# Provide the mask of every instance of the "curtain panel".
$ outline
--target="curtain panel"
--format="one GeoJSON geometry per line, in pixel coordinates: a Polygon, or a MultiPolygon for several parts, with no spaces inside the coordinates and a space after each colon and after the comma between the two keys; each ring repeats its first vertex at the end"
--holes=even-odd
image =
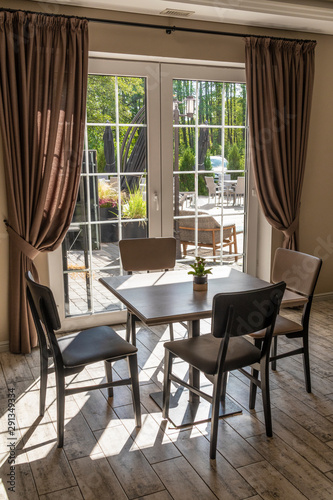
{"type": "Polygon", "coordinates": [[[62,242],[72,218],[77,196],[83,152],[88,65],[88,22],[84,20],[27,13],[2,11],[0,15],[0,125],[2,138],[8,209],[7,229],[9,234],[9,291],[10,351],[16,353],[29,353],[37,343],[37,336],[27,307],[26,296],[25,272],[30,270],[37,276],[33,262],[39,253],[55,250],[62,242]]]}
{"type": "Polygon", "coordinates": [[[256,183],[258,198],[266,218],[273,227],[283,232],[284,238],[283,247],[296,250],[298,246],[297,238],[302,188],[307,148],[311,104],[314,75],[314,55],[316,42],[295,40],[295,41],[265,38],[246,37],[245,44],[246,77],[249,117],[250,156],[256,183]]]}

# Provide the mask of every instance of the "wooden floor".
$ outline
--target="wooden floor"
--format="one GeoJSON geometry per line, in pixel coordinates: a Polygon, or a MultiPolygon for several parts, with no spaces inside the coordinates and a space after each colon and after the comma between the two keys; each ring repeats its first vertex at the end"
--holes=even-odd
{"type": "MultiPolygon", "coordinates": [[[[141,327],[138,338],[143,425],[140,431],[135,431],[130,389],[126,387],[115,388],[115,397],[108,400],[105,391],[82,393],[66,399],[65,445],[63,449],[56,448],[56,412],[54,378],[50,377],[47,395],[47,411],[42,421],[38,417],[38,403],[39,356],[37,351],[25,356],[0,353],[0,403],[1,407],[0,476],[0,498],[27,500],[90,499],[208,500],[217,498],[225,500],[245,499],[266,500],[333,499],[333,301],[314,301],[311,325],[311,359],[313,394],[307,394],[304,389],[302,359],[288,358],[279,362],[277,372],[271,375],[271,389],[274,438],[267,438],[264,431],[261,395],[257,399],[256,411],[248,411],[248,383],[237,373],[230,375],[228,394],[243,407],[243,414],[220,420],[217,461],[209,461],[209,423],[204,423],[189,429],[177,430],[169,428],[149,394],[161,387],[163,368],[163,342],[168,339],[168,329],[160,328],[151,331],[141,327]],[[15,395],[16,429],[10,436],[12,419],[8,411],[8,394],[15,395]],[[8,491],[10,480],[15,481],[15,492],[8,491]],[[15,459],[10,470],[10,459],[15,459]]],[[[99,382],[104,376],[102,365],[92,365],[79,376],[80,381],[92,379],[99,382]]],[[[126,365],[120,362],[115,366],[116,376],[125,377],[127,372],[126,365]]],[[[209,322],[202,322],[202,331],[209,332],[209,322]]],[[[180,325],[176,330],[179,337],[185,333],[180,325]]],[[[124,335],[123,325],[116,329],[124,335]]]]}

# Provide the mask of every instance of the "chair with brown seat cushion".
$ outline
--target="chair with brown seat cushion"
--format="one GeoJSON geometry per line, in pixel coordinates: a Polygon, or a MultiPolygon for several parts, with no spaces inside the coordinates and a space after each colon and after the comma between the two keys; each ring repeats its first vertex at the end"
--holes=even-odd
{"type": "Polygon", "coordinates": [[[132,394],[136,426],[141,427],[141,417],[137,357],[137,348],[123,339],[111,328],[107,326],[102,326],[89,329],[57,338],[54,332],[62,328],[52,292],[49,288],[35,282],[29,271],[26,275],[27,289],[27,297],[37,332],[41,357],[40,406],[40,416],[44,416],[46,390],[47,384],[48,358],[52,356],[55,369],[57,396],[57,425],[58,447],[62,447],[64,439],[64,424],[65,396],[80,392],[85,392],[90,390],[107,388],[109,397],[113,396],[113,387],[132,384],[132,394]],[[80,373],[88,364],[104,361],[106,374],[106,383],[89,386],[70,388],[65,387],[65,376],[80,373]],[[129,378],[112,382],[112,370],[111,363],[124,358],[127,359],[130,374],[129,378]]]}
{"type": "MultiPolygon", "coordinates": [[[[174,269],[176,261],[176,239],[172,237],[157,237],[153,238],[124,239],[119,241],[119,248],[123,269],[129,274],[140,271],[153,271],[174,269]]],[[[130,340],[129,335],[131,331],[132,342],[134,346],[136,344],[135,323],[139,320],[132,312],[128,310],[127,317],[127,340],[130,340]]],[[[169,323],[170,339],[173,340],[173,325],[169,323]]]]}
{"type": "MultiPolygon", "coordinates": [[[[282,301],[281,308],[302,306],[303,308],[301,319],[299,322],[291,320],[283,316],[283,309],[277,318],[273,338],[272,351],[270,360],[272,363],[272,368],[276,370],[276,360],[299,354],[303,355],[306,391],[311,392],[310,362],[309,357],[309,321],[314,291],[319,275],[322,264],[322,259],[307,254],[282,248],[277,248],[275,255],[272,270],[272,282],[276,282],[282,280],[286,282],[286,290],[282,301]],[[300,348],[290,350],[281,354],[277,355],[277,345],[278,337],[283,335],[287,339],[301,339],[302,344],[300,348]]],[[[260,341],[260,332],[253,335],[255,339],[260,341]]]]}
{"type": "MultiPolygon", "coordinates": [[[[220,240],[221,226],[217,220],[212,216],[202,211],[198,211],[198,238],[198,247],[205,247],[213,249],[213,255],[216,256],[220,246],[220,240]]],[[[181,216],[190,216],[185,219],[179,219],[179,231],[181,243],[183,247],[183,255],[187,256],[187,245],[195,245],[195,219],[193,211],[182,210],[180,213],[181,216]]],[[[238,256],[236,228],[235,224],[223,225],[223,247],[229,247],[229,254],[235,254],[235,261],[238,262],[238,256]]]]}
{"type": "Polygon", "coordinates": [[[238,369],[251,380],[250,403],[250,408],[253,408],[251,395],[253,391],[252,386],[261,386],[263,400],[266,429],[267,436],[272,436],[272,431],[269,386],[269,355],[272,335],[276,317],[285,287],[285,283],[280,283],[260,289],[236,293],[223,293],[215,295],[213,301],[212,324],[212,333],[182,340],[165,343],[164,385],[163,390],[163,417],[168,419],[171,381],[174,381],[207,400],[212,404],[212,418],[210,444],[210,457],[214,459],[216,454],[217,435],[220,399],[225,397],[225,386],[227,372],[238,369]],[[174,358],[179,358],[204,374],[213,384],[213,396],[209,395],[178,378],[172,371],[172,362],[174,358]],[[264,341],[260,347],[255,346],[244,337],[248,334],[263,328],[265,329],[264,341]],[[257,368],[253,375],[242,369],[254,364],[257,368]],[[258,369],[261,376],[259,381],[258,374],[258,369]]]}

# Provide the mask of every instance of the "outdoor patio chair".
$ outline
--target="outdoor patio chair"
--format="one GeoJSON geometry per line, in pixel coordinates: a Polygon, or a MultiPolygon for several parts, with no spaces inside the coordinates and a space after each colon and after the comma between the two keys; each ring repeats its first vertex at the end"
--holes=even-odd
{"type": "MultiPolygon", "coordinates": [[[[119,241],[119,250],[123,268],[128,274],[134,273],[132,272],[165,270],[174,269],[176,261],[176,239],[172,237],[160,237],[156,238],[147,238],[125,239],[119,241]]],[[[132,332],[132,344],[136,345],[135,324],[139,319],[132,312],[128,310],[127,315],[127,341],[129,341],[129,332],[132,332]]],[[[173,324],[169,323],[170,339],[173,340],[173,324]]]]}
{"type": "MultiPolygon", "coordinates": [[[[216,256],[221,245],[220,240],[221,225],[219,223],[213,216],[209,215],[202,211],[198,211],[199,216],[206,215],[203,217],[198,217],[198,246],[201,247],[213,248],[213,256],[216,256]]],[[[187,249],[188,245],[195,245],[195,219],[193,211],[183,210],[179,212],[181,216],[191,216],[185,219],[179,219],[179,231],[180,239],[183,249],[183,256],[187,256],[187,249]]],[[[235,254],[235,261],[238,261],[237,237],[235,224],[231,224],[223,226],[223,238],[222,247],[229,247],[229,254],[235,254]]]]}
{"type": "Polygon", "coordinates": [[[220,401],[225,401],[227,375],[229,371],[238,370],[250,380],[250,398],[249,403],[250,409],[254,409],[255,399],[251,398],[253,387],[260,387],[262,392],[264,413],[267,436],[272,436],[272,429],[269,384],[269,355],[274,324],[285,286],[283,282],[265,288],[243,292],[225,293],[218,293],[213,300],[212,325],[211,333],[177,341],[164,343],[165,351],[163,397],[163,417],[168,419],[171,381],[175,382],[211,403],[212,409],[210,443],[210,458],[215,460],[216,452],[220,401]],[[174,358],[179,358],[204,374],[213,385],[213,395],[211,396],[179,378],[172,371],[172,362],[174,358]],[[258,329],[264,329],[264,341],[260,347],[255,346],[243,337],[258,329]],[[258,368],[251,373],[243,369],[254,364],[258,368]],[[260,370],[260,381],[258,377],[260,370]]]}
{"type": "MultiPolygon", "coordinates": [[[[322,264],[322,260],[320,258],[299,252],[281,248],[277,248],[275,255],[272,270],[272,283],[282,280],[286,282],[286,289],[282,301],[282,307],[295,307],[299,306],[303,307],[301,319],[299,322],[288,319],[283,315],[283,311],[278,315],[274,331],[272,349],[270,360],[272,364],[272,369],[276,370],[276,360],[295,355],[302,354],[303,358],[306,392],[311,393],[310,361],[309,358],[309,322],[314,290],[316,285],[322,264]],[[277,341],[280,336],[291,340],[292,349],[287,351],[285,347],[283,353],[277,355],[277,341]],[[302,344],[300,348],[295,348],[294,339],[300,339],[302,344]]],[[[263,333],[259,332],[252,335],[258,346],[263,338],[263,333]]]]}
{"type": "Polygon", "coordinates": [[[234,204],[236,204],[238,198],[239,204],[244,204],[245,190],[245,177],[238,177],[237,180],[237,182],[235,186],[234,199],[234,204]]]}
{"type": "Polygon", "coordinates": [[[229,200],[233,198],[235,201],[235,185],[229,183],[224,181],[231,181],[231,174],[224,174],[223,178],[224,182],[223,190],[223,194],[227,201],[227,205],[229,205],[229,200]]]}
{"type": "Polygon", "coordinates": [[[137,358],[137,348],[123,339],[111,328],[107,326],[101,326],[88,329],[57,338],[55,333],[61,326],[56,304],[51,289],[35,282],[30,272],[25,274],[27,285],[27,297],[37,333],[40,352],[40,416],[44,416],[47,383],[48,365],[48,358],[52,357],[54,362],[57,394],[57,435],[58,447],[62,447],[64,440],[64,428],[65,396],[97,389],[107,388],[109,397],[113,397],[113,387],[132,384],[132,396],[135,415],[135,422],[137,427],[141,427],[141,416],[137,358]],[[88,364],[104,361],[106,376],[106,383],[89,386],[68,388],[67,383],[65,388],[65,377],[81,372],[88,364]],[[111,363],[124,358],[127,359],[130,374],[130,378],[112,381],[112,368],[111,363]]]}
{"type": "Polygon", "coordinates": [[[215,199],[215,205],[217,202],[217,198],[221,198],[221,188],[214,182],[214,178],[209,176],[205,176],[205,182],[208,189],[209,194],[208,195],[208,201],[211,198],[215,199]]]}

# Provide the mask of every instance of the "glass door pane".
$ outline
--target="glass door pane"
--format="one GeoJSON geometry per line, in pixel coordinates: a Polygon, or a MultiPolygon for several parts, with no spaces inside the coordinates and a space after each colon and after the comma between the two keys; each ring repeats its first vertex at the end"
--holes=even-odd
{"type": "Polygon", "coordinates": [[[246,226],[247,206],[246,190],[247,174],[245,161],[246,151],[246,84],[188,79],[173,79],[173,204],[174,233],[177,240],[177,256],[180,264],[190,264],[196,256],[200,255],[215,263],[232,266],[242,271],[245,254],[244,235],[246,226]]]}
{"type": "MultiPolygon", "coordinates": [[[[63,279],[65,310],[65,316],[84,315],[99,312],[117,311],[123,307],[99,282],[99,278],[109,275],[118,275],[122,273],[118,244],[120,239],[147,237],[149,233],[149,198],[147,190],[150,180],[150,172],[148,168],[148,159],[147,77],[102,73],[89,75],[88,82],[86,138],[79,192],[72,222],[62,247],[63,263],[63,279]]],[[[159,168],[158,160],[155,164],[159,168]]]]}

